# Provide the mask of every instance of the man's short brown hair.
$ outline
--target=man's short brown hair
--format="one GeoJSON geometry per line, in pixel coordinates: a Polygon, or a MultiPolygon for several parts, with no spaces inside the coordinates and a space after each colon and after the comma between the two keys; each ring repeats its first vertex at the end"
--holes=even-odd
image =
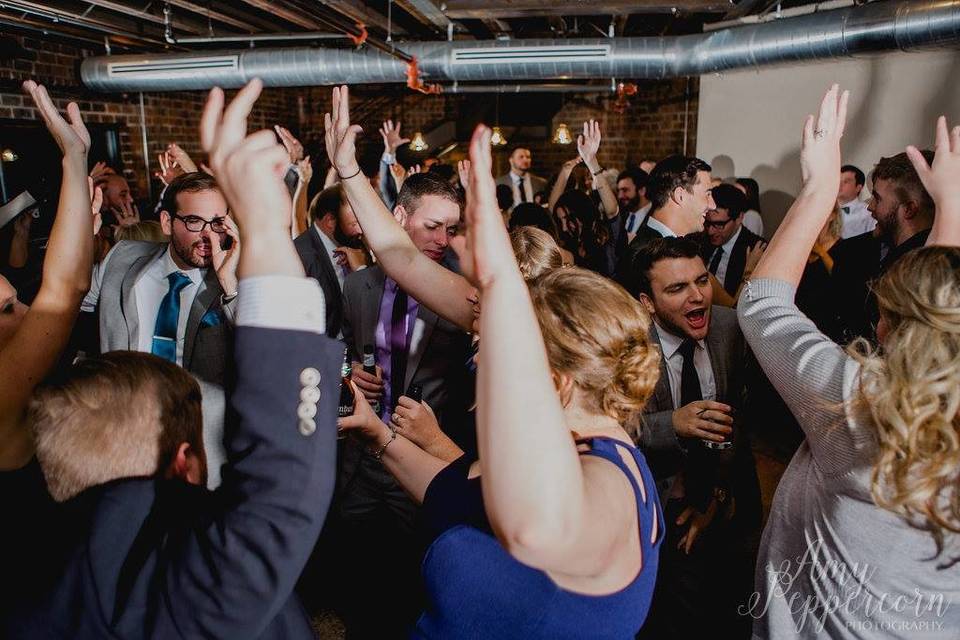
{"type": "Polygon", "coordinates": [[[173,179],[163,192],[159,210],[166,211],[171,215],[179,213],[179,206],[176,197],[181,193],[192,193],[219,190],[218,184],[213,176],[203,171],[199,171],[182,174],[173,179]]]}
{"type": "Polygon", "coordinates": [[[166,360],[149,354],[129,351],[116,351],[80,361],[60,379],[38,389],[31,400],[28,417],[34,431],[38,459],[52,497],[58,501],[64,501],[91,487],[121,478],[154,476],[167,470],[181,443],[187,442],[206,468],[202,436],[201,392],[197,383],[185,370],[166,360]]]}
{"type": "MultiPolygon", "coordinates": [[[[894,156],[881,158],[874,168],[872,175],[873,180],[886,180],[892,183],[898,199],[902,204],[911,201],[916,202],[921,213],[932,218],[935,210],[935,205],[932,198],[923,185],[912,163],[904,151],[894,156]]],[[[921,152],[929,164],[933,164],[934,152],[930,150],[922,150],[921,152]]]]}

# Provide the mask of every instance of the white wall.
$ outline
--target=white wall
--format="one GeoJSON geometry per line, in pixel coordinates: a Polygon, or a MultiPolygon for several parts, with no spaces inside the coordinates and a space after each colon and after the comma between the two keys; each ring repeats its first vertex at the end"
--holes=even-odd
{"type": "Polygon", "coordinates": [[[766,236],[770,236],[797,192],[800,183],[799,152],[800,135],[805,115],[815,112],[824,91],[835,81],[851,91],[850,106],[843,146],[844,162],[856,165],[868,175],[879,157],[897,154],[910,144],[933,147],[935,117],[945,113],[951,125],[960,122],[960,51],[941,51],[920,53],[896,53],[855,59],[716,74],[701,77],[697,142],[697,156],[713,164],[715,177],[750,176],[759,182],[766,236]]]}

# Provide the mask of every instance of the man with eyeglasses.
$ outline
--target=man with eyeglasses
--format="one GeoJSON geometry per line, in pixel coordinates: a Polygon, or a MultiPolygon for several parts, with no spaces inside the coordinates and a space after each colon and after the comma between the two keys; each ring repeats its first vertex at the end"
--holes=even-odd
{"type": "Polygon", "coordinates": [[[94,270],[91,288],[83,303],[82,311],[98,313],[100,352],[131,350],[151,353],[180,365],[204,381],[222,386],[230,353],[230,331],[237,292],[236,266],[239,256],[237,228],[229,217],[227,204],[213,177],[202,171],[182,175],[172,181],[164,192],[160,207],[161,227],[171,240],[167,243],[124,241],[118,243],[94,270]]]}
{"type": "Polygon", "coordinates": [[[743,214],[747,207],[746,197],[739,189],[729,184],[721,184],[711,189],[716,208],[707,212],[704,222],[705,238],[701,255],[711,274],[715,276],[727,292],[735,296],[744,275],[748,250],[753,248],[758,242],[763,242],[762,238],[743,226],[743,214]]]}

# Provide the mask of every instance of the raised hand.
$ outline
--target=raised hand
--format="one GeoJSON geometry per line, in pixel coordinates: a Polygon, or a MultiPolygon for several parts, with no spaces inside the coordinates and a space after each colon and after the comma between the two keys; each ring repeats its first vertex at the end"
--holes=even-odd
{"type": "Polygon", "coordinates": [[[506,229],[496,201],[495,184],[492,174],[492,162],[490,142],[491,132],[485,125],[479,125],[472,136],[469,152],[470,166],[466,205],[464,215],[466,226],[466,235],[454,237],[450,242],[459,257],[463,275],[473,282],[481,291],[490,286],[500,277],[514,272],[519,279],[519,272],[506,229]]]}
{"type": "Polygon", "coordinates": [[[340,87],[334,87],[332,94],[332,111],[324,114],[325,136],[325,145],[329,159],[340,175],[341,179],[350,177],[360,171],[359,166],[356,160],[356,136],[362,132],[362,128],[358,125],[350,123],[349,102],[349,88],[345,85],[340,87]]]}
{"type": "Polygon", "coordinates": [[[398,162],[396,162],[389,167],[398,192],[407,176],[407,170],[398,162]]]}
{"type": "Polygon", "coordinates": [[[460,184],[465,191],[468,189],[470,168],[471,164],[470,159],[467,159],[458,161],[457,168],[460,184]]]}
{"type": "Polygon", "coordinates": [[[178,162],[173,156],[169,149],[158,155],[158,163],[160,170],[154,174],[164,185],[169,185],[172,180],[186,172],[180,167],[178,162]]]}
{"type": "Polygon", "coordinates": [[[189,155],[176,143],[170,143],[167,148],[167,152],[178,165],[184,173],[190,173],[197,172],[198,168],[196,164],[189,155]]]}
{"type": "Polygon", "coordinates": [[[844,90],[841,94],[838,84],[834,84],[823,97],[818,116],[809,115],[804,123],[801,152],[801,167],[804,184],[812,183],[826,191],[834,182],[839,189],[840,169],[841,165],[840,140],[843,134],[845,125],[849,92],[844,90]]]}
{"type": "Polygon", "coordinates": [[[213,266],[224,293],[230,295],[236,293],[238,285],[237,269],[240,253],[240,236],[238,227],[229,215],[224,218],[226,234],[231,240],[230,247],[224,250],[218,234],[211,234],[212,253],[211,258],[213,266]]]}
{"type": "Polygon", "coordinates": [[[593,172],[600,168],[597,158],[597,154],[600,146],[601,138],[600,124],[596,121],[592,119],[583,124],[583,132],[578,136],[577,143],[578,153],[587,167],[593,172]]]}
{"type": "Polygon", "coordinates": [[[203,149],[209,154],[210,165],[245,241],[279,231],[289,242],[292,202],[282,179],[289,163],[288,151],[279,144],[273,131],[263,130],[247,136],[247,119],[262,89],[262,82],[255,78],[244,87],[224,109],[224,92],[218,88],[211,89],[200,123],[200,136],[203,149]]]}
{"type": "Polygon", "coordinates": [[[395,154],[397,149],[402,145],[410,142],[410,139],[401,137],[400,130],[402,123],[398,120],[394,126],[393,121],[388,119],[382,125],[379,131],[383,139],[385,149],[386,153],[395,154]]]}
{"type": "Polygon", "coordinates": [[[276,124],[274,128],[281,142],[288,153],[290,163],[295,165],[301,161],[304,157],[304,150],[303,146],[297,138],[293,136],[291,132],[282,126],[276,124]]]}
{"type": "Polygon", "coordinates": [[[89,176],[96,182],[108,175],[117,173],[103,161],[98,161],[89,172],[89,176]]]}
{"type": "Polygon", "coordinates": [[[950,202],[955,207],[960,205],[960,125],[954,126],[950,131],[945,116],[940,116],[937,121],[936,130],[935,155],[932,165],[928,163],[918,148],[911,145],[906,148],[906,152],[925,188],[939,209],[950,202]]]}
{"type": "Polygon", "coordinates": [[[99,232],[102,226],[102,220],[101,209],[103,201],[102,187],[98,186],[94,187],[94,178],[87,176],[88,186],[91,196],[91,213],[93,220],[93,235],[96,236],[99,232]]]}
{"type": "Polygon", "coordinates": [[[363,249],[342,246],[334,249],[335,258],[339,266],[346,266],[352,271],[356,271],[368,265],[366,253],[363,249]]]}
{"type": "Polygon", "coordinates": [[[296,170],[300,178],[301,184],[308,185],[312,179],[313,173],[313,168],[309,154],[296,163],[296,170]]]}
{"type": "Polygon", "coordinates": [[[45,87],[31,80],[22,83],[23,90],[30,95],[46,126],[54,138],[64,156],[82,156],[85,162],[91,143],[90,136],[84,124],[80,114],[79,108],[74,101],[67,104],[67,117],[69,122],[62,117],[50,97],[45,87]]]}
{"type": "Polygon", "coordinates": [[[132,202],[123,202],[118,206],[111,207],[110,210],[115,216],[117,223],[116,227],[127,227],[132,226],[140,222],[140,215],[137,206],[132,202]]]}

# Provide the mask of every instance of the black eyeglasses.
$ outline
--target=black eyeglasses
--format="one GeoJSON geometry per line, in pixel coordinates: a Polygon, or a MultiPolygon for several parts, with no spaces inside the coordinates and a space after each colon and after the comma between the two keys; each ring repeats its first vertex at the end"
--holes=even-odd
{"type": "Polygon", "coordinates": [[[218,217],[211,220],[206,220],[198,216],[191,215],[185,216],[181,216],[176,214],[172,214],[173,218],[178,219],[183,223],[187,230],[194,232],[202,232],[207,225],[209,225],[213,233],[224,233],[227,229],[224,217],[218,217]]]}
{"type": "Polygon", "coordinates": [[[713,228],[718,229],[725,227],[728,223],[732,221],[732,217],[722,221],[705,221],[704,224],[705,229],[713,228]]]}

